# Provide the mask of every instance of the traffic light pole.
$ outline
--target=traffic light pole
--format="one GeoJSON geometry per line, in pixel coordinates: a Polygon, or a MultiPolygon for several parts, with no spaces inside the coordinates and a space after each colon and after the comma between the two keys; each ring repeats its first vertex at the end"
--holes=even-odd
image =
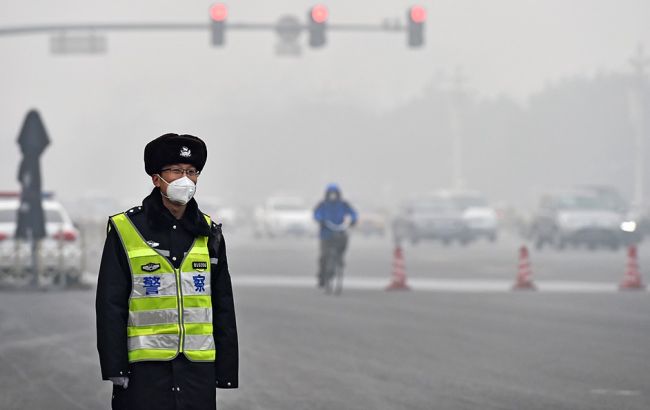
{"type": "Polygon", "coordinates": [[[388,25],[384,24],[378,25],[374,24],[328,24],[328,30],[342,31],[357,32],[374,32],[401,31],[405,31],[405,27],[402,25],[388,25]]]}
{"type": "Polygon", "coordinates": [[[634,87],[631,91],[629,105],[630,116],[633,124],[635,149],[634,168],[634,204],[638,209],[642,209],[646,205],[645,190],[646,156],[646,129],[645,116],[647,111],[646,100],[646,69],[650,63],[650,59],[645,54],[643,48],[639,46],[636,53],[630,60],[630,64],[634,71],[634,87]]]}
{"type": "MultiPolygon", "coordinates": [[[[63,32],[115,32],[138,31],[198,31],[211,29],[209,23],[99,23],[95,24],[72,24],[50,25],[37,25],[14,27],[0,27],[0,36],[13,36],[37,34],[53,34],[63,32]]],[[[404,31],[405,27],[401,25],[371,24],[330,24],[327,25],[327,30],[357,32],[387,32],[404,31]]],[[[270,31],[277,30],[279,26],[275,23],[233,23],[227,22],[226,26],[228,30],[263,31],[270,31]]],[[[307,30],[309,25],[301,25],[300,30],[307,30]]]]}
{"type": "Polygon", "coordinates": [[[204,23],[111,23],[109,24],[73,24],[51,25],[39,25],[16,27],[10,27],[0,28],[0,36],[10,36],[49,33],[69,32],[80,31],[80,32],[111,31],[115,32],[122,31],[189,31],[206,30],[210,27],[204,23]]]}
{"type": "Polygon", "coordinates": [[[462,107],[464,92],[463,87],[465,80],[464,74],[457,68],[453,78],[449,110],[449,121],[452,140],[452,185],[455,190],[461,190],[465,188],[466,182],[464,178],[464,165],[463,128],[462,107]]]}

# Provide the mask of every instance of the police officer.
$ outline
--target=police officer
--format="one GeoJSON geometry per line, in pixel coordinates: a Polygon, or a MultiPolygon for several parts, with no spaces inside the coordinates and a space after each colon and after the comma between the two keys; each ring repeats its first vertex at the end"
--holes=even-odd
{"type": "Polygon", "coordinates": [[[112,409],[179,409],[216,409],[216,388],[238,388],[238,344],[232,288],[221,227],[200,211],[193,197],[198,179],[207,159],[207,147],[201,139],[190,135],[165,134],[147,144],[144,153],[145,170],[151,177],[154,187],[142,204],[110,218],[100,267],[96,299],[97,339],[102,378],[113,382],[112,409]]]}

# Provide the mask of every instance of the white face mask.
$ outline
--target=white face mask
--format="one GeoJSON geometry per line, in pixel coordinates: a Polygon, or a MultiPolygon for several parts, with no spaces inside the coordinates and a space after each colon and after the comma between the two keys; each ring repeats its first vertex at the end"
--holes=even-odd
{"type": "Polygon", "coordinates": [[[183,205],[187,204],[192,198],[196,190],[196,184],[186,176],[169,183],[163,179],[160,175],[158,175],[162,181],[168,185],[167,191],[167,195],[164,194],[161,189],[161,194],[173,202],[183,205]]]}

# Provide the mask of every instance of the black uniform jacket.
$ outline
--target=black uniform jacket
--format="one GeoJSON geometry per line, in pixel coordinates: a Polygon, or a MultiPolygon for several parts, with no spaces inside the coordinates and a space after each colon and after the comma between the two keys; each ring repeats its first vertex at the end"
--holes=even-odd
{"type": "MultiPolygon", "coordinates": [[[[197,380],[215,381],[218,388],[238,388],[238,342],[232,289],[221,225],[213,224],[209,227],[194,198],[189,202],[184,215],[179,221],[162,204],[161,192],[156,188],[143,201],[142,205],[128,210],[126,214],[147,242],[162,255],[168,258],[175,268],[179,268],[184,255],[189,251],[196,236],[207,236],[211,262],[211,280],[214,334],[216,357],[215,363],[191,362],[181,355],[169,363],[139,362],[129,365],[127,343],[128,302],[131,290],[131,275],[127,258],[116,229],[109,220],[108,231],[101,262],[96,295],[97,344],[100,360],[102,379],[107,380],[111,377],[129,376],[135,366],[140,374],[148,366],[153,369],[164,369],[168,373],[180,373],[164,376],[173,379],[186,379],[186,374],[194,374],[197,380]]],[[[183,382],[172,380],[173,388],[183,382]]]]}

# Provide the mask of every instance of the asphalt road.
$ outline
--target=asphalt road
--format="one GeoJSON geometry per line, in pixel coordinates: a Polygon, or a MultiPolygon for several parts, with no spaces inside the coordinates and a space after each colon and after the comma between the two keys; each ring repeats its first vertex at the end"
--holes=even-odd
{"type": "MultiPolygon", "coordinates": [[[[254,241],[244,233],[228,235],[229,259],[235,288],[241,349],[240,390],[217,391],[220,409],[627,409],[649,409],[650,401],[650,292],[452,292],[419,290],[391,293],[380,290],[346,289],[341,297],[324,296],[312,286],[267,286],[277,277],[287,277],[307,283],[312,280],[317,248],[313,240],[298,239],[254,241]],[[268,281],[245,281],[254,276],[268,281]]],[[[100,380],[94,337],[94,291],[40,291],[0,291],[0,409],[109,409],[110,385],[100,380]]],[[[515,278],[519,241],[511,236],[495,244],[480,243],[468,248],[424,244],[404,249],[409,280],[426,279],[509,281],[515,278]]],[[[585,250],[560,253],[551,251],[531,252],[535,280],[619,283],[625,269],[625,251],[590,252],[585,250]]],[[[346,276],[388,283],[392,259],[390,240],[352,238],[346,276]]],[[[640,248],[642,270],[644,266],[647,246],[640,248]]]]}
{"type": "MultiPolygon", "coordinates": [[[[503,233],[501,238],[495,245],[483,240],[464,247],[455,244],[448,247],[436,242],[422,242],[416,246],[404,245],[404,252],[408,277],[422,279],[446,279],[513,280],[517,271],[519,248],[526,243],[516,236],[503,233]]],[[[289,276],[309,277],[313,275],[316,265],[318,245],[316,240],[300,238],[252,240],[248,235],[242,233],[235,235],[227,235],[230,259],[236,261],[237,272],[242,275],[289,276]]],[[[546,249],[539,251],[529,247],[532,267],[535,279],[541,280],[616,283],[620,282],[625,271],[627,262],[626,249],[616,251],[604,250],[571,249],[566,251],[546,249]]],[[[388,278],[390,274],[394,248],[390,238],[364,237],[358,235],[351,238],[347,258],[346,276],[351,278],[358,277],[388,278]]],[[[639,247],[639,261],[642,267],[647,266],[650,270],[650,240],[639,247]]]]}

